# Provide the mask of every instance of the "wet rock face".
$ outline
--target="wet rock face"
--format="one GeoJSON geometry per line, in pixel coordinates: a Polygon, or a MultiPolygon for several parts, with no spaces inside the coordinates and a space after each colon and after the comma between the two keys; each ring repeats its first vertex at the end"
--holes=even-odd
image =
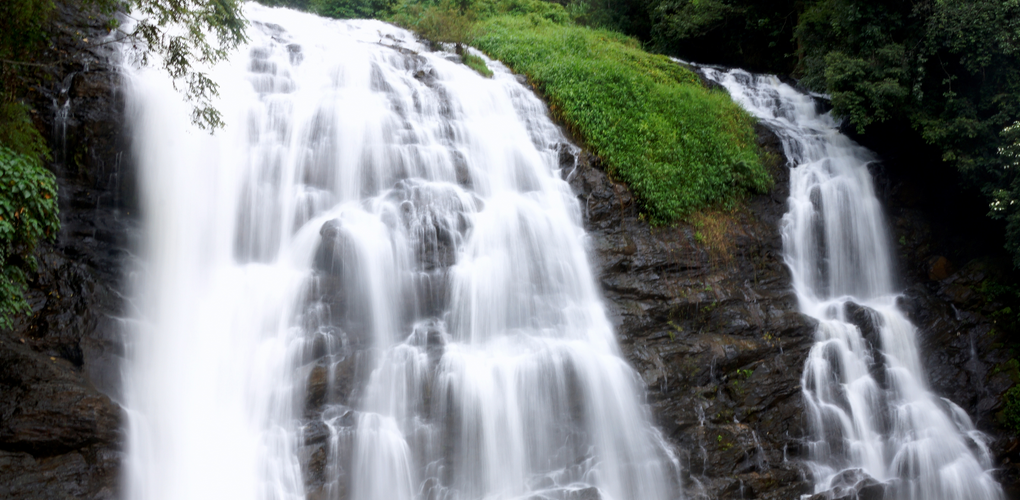
{"type": "Polygon", "coordinates": [[[832,478],[830,491],[809,496],[808,500],[883,500],[888,486],[878,481],[860,469],[849,469],[832,478]]]}
{"type": "Polygon", "coordinates": [[[1006,306],[984,292],[985,283],[1013,283],[1017,278],[999,239],[1004,230],[986,217],[987,202],[977,194],[964,191],[956,179],[956,172],[945,172],[937,159],[927,160],[909,152],[901,154],[878,150],[887,158],[875,171],[878,191],[887,209],[904,291],[899,303],[916,327],[921,357],[932,391],[962,407],[973,420],[974,426],[988,437],[993,466],[1009,498],[1020,498],[1020,441],[1016,433],[1003,425],[1004,394],[1020,377],[1012,359],[1016,358],[1016,335],[999,322],[996,315],[1006,306]]]}
{"type": "MultiPolygon", "coordinates": [[[[775,168],[776,188],[772,193],[751,199],[746,209],[710,216],[693,225],[654,228],[641,218],[633,195],[625,185],[611,181],[593,156],[583,153],[568,178],[582,205],[593,257],[606,303],[626,356],[647,384],[648,398],[658,425],[682,454],[685,489],[691,496],[702,493],[711,498],[796,498],[810,490],[802,461],[803,409],[800,382],[805,358],[813,342],[814,321],[798,313],[789,273],[782,261],[779,221],[786,208],[788,181],[786,168],[775,168]]],[[[777,152],[778,142],[767,130],[759,130],[763,146],[777,152]]]]}
{"type": "MultiPolygon", "coordinates": [[[[806,354],[813,342],[814,322],[798,313],[788,271],[782,262],[779,221],[786,209],[786,168],[776,168],[776,191],[752,199],[745,210],[714,215],[695,225],[662,228],[652,227],[641,218],[633,196],[625,186],[611,181],[593,156],[583,152],[577,162],[569,152],[560,161],[582,207],[598,278],[625,354],[647,384],[648,396],[657,424],[682,453],[684,489],[693,497],[790,499],[810,489],[801,461],[804,424],[800,380],[806,354]]],[[[331,348],[310,350],[306,383],[304,445],[301,453],[306,486],[313,499],[346,492],[350,464],[342,460],[332,472],[327,460],[330,436],[348,440],[372,355],[364,325],[352,320],[350,295],[344,283],[356,259],[345,239],[342,221],[327,221],[321,228],[322,243],[316,258],[317,280],[309,294],[309,316],[322,324],[307,326],[310,331],[321,330],[331,348]],[[321,423],[332,420],[337,427],[331,431],[321,423]]],[[[453,260],[433,257],[447,253],[440,244],[438,252],[417,254],[423,272],[444,272],[453,260]]],[[[778,152],[778,141],[763,129],[762,143],[778,152]]],[[[431,346],[433,337],[424,323],[420,340],[431,346]]],[[[433,363],[442,355],[442,344],[429,351],[433,363]]],[[[584,490],[571,493],[581,499],[596,495],[593,491],[584,490]]],[[[429,315],[430,308],[422,308],[417,314],[429,315]]]]}
{"type": "Polygon", "coordinates": [[[927,370],[928,382],[936,394],[961,406],[973,420],[976,427],[987,436],[993,463],[1010,499],[1020,497],[1020,450],[1016,434],[1003,425],[1002,412],[1004,408],[1003,394],[1015,384],[1017,373],[1010,360],[1016,355],[1010,348],[1010,333],[996,328],[994,313],[1002,306],[986,300],[980,292],[983,283],[999,270],[987,259],[975,259],[944,280],[931,280],[920,274],[908,275],[909,285],[899,303],[917,327],[922,362],[927,370]]]}
{"type": "Polygon", "coordinates": [[[14,329],[0,332],[0,499],[26,499],[115,498],[119,473],[121,408],[104,393],[115,394],[119,386],[118,372],[122,346],[116,317],[121,316],[120,282],[134,211],[134,190],[121,133],[123,106],[117,96],[118,76],[106,53],[86,48],[80,40],[105,37],[101,16],[85,14],[58,3],[56,47],[71,56],[56,66],[42,71],[42,80],[27,96],[33,105],[37,127],[46,134],[55,160],[48,166],[57,176],[62,229],[55,244],[42,244],[38,251],[39,270],[32,275],[27,298],[35,314],[16,319],[14,329]]]}

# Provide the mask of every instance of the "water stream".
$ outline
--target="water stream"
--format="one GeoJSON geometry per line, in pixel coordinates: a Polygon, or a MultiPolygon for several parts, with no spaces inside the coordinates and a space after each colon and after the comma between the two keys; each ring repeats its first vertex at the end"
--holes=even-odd
{"type": "Polygon", "coordinates": [[[141,184],[145,233],[133,302],[138,310],[128,347],[125,395],[128,418],[126,498],[136,499],[304,499],[407,500],[543,498],[565,500],[680,498],[677,461],[649,420],[639,378],[622,358],[589,267],[579,205],[563,179],[576,151],[549,119],[544,104],[500,64],[489,61],[496,76],[485,79],[445,52],[430,52],[407,32],[377,21],[334,21],[292,11],[247,4],[250,43],[228,61],[210,70],[222,89],[217,105],[228,126],[213,136],[189,124],[190,109],[160,71],[126,66],[128,108],[141,184]],[[314,440],[325,457],[316,463],[314,440]]]}
{"type": "Polygon", "coordinates": [[[991,462],[984,438],[959,406],[930,392],[918,351],[916,329],[897,306],[895,267],[882,209],[874,191],[868,164],[877,160],[872,153],[838,132],[838,124],[826,113],[820,113],[814,99],[768,75],[753,75],[743,71],[703,68],[708,77],[724,86],[734,99],[778,134],[791,165],[789,210],[782,222],[785,260],[791,271],[802,312],[820,321],[801,383],[808,414],[810,463],[817,491],[840,496],[877,482],[886,499],[935,500],[994,500],[1003,497],[1000,487],[990,474],[991,462]]]}

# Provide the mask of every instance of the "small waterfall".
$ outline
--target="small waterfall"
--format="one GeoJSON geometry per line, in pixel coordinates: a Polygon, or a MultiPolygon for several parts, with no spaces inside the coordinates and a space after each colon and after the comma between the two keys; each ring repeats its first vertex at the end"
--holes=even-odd
{"type": "Polygon", "coordinates": [[[791,165],[789,210],[782,223],[785,259],[790,269],[802,312],[820,321],[804,371],[802,385],[810,422],[809,447],[816,492],[828,492],[841,497],[866,486],[883,489],[885,499],[938,500],[992,500],[1002,498],[1002,490],[990,474],[991,462],[983,437],[960,406],[930,393],[918,352],[915,328],[897,307],[892,252],[880,205],[875,195],[868,164],[876,160],[873,154],[838,132],[837,125],[828,114],[819,114],[815,99],[779,82],[776,77],[750,74],[744,71],[703,68],[707,77],[725,87],[734,99],[778,134],[791,165]]]}
{"type": "Polygon", "coordinates": [[[222,93],[217,105],[228,126],[212,136],[188,123],[189,109],[159,71],[125,68],[134,153],[140,171],[145,231],[134,301],[138,311],[127,350],[125,405],[128,409],[127,499],[280,499],[435,500],[443,499],[664,500],[681,497],[678,462],[651,422],[642,400],[640,379],[622,358],[588,263],[579,204],[563,179],[573,165],[572,147],[548,117],[544,104],[499,63],[488,61],[496,76],[488,80],[458,62],[454,54],[430,52],[408,32],[377,21],[337,21],[247,3],[250,43],[228,61],[210,70],[222,93]],[[317,473],[307,453],[314,442],[326,443],[317,473]],[[320,473],[325,482],[312,492],[308,477],[320,473]]]}

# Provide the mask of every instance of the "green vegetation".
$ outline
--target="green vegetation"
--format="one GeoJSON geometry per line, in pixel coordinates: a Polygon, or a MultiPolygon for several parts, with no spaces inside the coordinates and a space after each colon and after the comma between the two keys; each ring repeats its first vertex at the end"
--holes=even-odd
{"type": "MultiPolygon", "coordinates": [[[[240,14],[240,0],[181,0],[170,2],[154,0],[9,0],[0,5],[0,76],[3,83],[4,102],[11,102],[26,84],[39,80],[38,68],[53,68],[72,58],[76,54],[57,54],[46,47],[56,35],[52,22],[56,4],[60,3],[87,13],[108,18],[107,29],[119,31],[126,39],[135,41],[135,46],[146,48],[139,53],[142,65],[157,59],[162,68],[174,79],[175,86],[194,104],[193,119],[200,127],[215,129],[222,125],[220,113],[211,106],[211,100],[217,93],[218,87],[201,68],[222,60],[245,39],[244,33],[247,23],[240,14]],[[137,19],[131,26],[120,26],[112,15],[119,10],[131,10],[137,19]],[[183,29],[168,29],[174,25],[183,29]]],[[[105,42],[83,38],[79,41],[84,44],[97,44],[105,42]]]]}
{"type": "Polygon", "coordinates": [[[473,69],[483,76],[490,78],[493,76],[493,72],[488,67],[482,58],[464,51],[462,57],[464,64],[473,69]]]}
{"type": "Polygon", "coordinates": [[[342,19],[369,18],[388,19],[393,13],[396,4],[396,0],[258,0],[262,5],[285,7],[317,14],[321,16],[342,19]]]}
{"type": "Polygon", "coordinates": [[[724,441],[724,437],[718,434],[716,440],[718,444],[718,449],[723,452],[729,451],[735,444],[727,440],[724,441]]]}
{"type": "Polygon", "coordinates": [[[30,309],[24,297],[26,278],[25,272],[35,270],[36,264],[33,254],[38,240],[54,238],[59,228],[59,221],[57,217],[56,190],[54,175],[44,168],[37,157],[16,152],[0,145],[0,187],[4,193],[0,198],[0,328],[11,328],[13,316],[18,313],[31,313],[30,309]]]}
{"type": "Polygon", "coordinates": [[[442,3],[428,3],[410,2],[401,4],[397,14],[391,20],[397,24],[413,30],[420,36],[434,43],[453,43],[459,46],[470,42],[473,26],[478,14],[473,9],[469,10],[464,5],[450,1],[446,1],[442,3]]]}
{"type": "Polygon", "coordinates": [[[42,162],[49,159],[49,150],[41,136],[30,120],[27,105],[15,102],[2,102],[0,106],[0,328],[11,328],[13,315],[32,312],[24,298],[26,272],[35,271],[34,250],[39,240],[55,238],[59,227],[54,175],[44,168],[42,162]]]}
{"type": "Polygon", "coordinates": [[[731,206],[738,195],[748,191],[764,191],[771,187],[771,177],[765,172],[756,149],[752,118],[731,101],[726,93],[704,89],[695,75],[662,56],[645,53],[633,40],[610,31],[560,24],[538,16],[499,16],[483,22],[473,44],[527,77],[549,101],[551,110],[605,162],[611,174],[628,183],[655,221],[669,223],[687,216],[700,209],[716,205],[731,206]]]}
{"type": "Polygon", "coordinates": [[[1002,282],[997,279],[985,279],[977,288],[981,295],[983,308],[988,316],[994,323],[994,331],[1008,333],[1011,337],[1020,334],[1020,285],[1002,282]]]}
{"type": "Polygon", "coordinates": [[[11,0],[0,5],[0,328],[10,328],[15,314],[32,312],[25,299],[26,273],[35,270],[34,249],[39,240],[54,237],[59,227],[57,216],[56,191],[53,175],[43,167],[42,162],[50,158],[50,150],[30,119],[30,108],[16,98],[37,67],[34,56],[45,47],[47,36],[44,28],[55,6],[51,0],[11,0]]]}
{"type": "MultiPolygon", "coordinates": [[[[1006,355],[1011,357],[1005,361],[997,364],[991,371],[992,375],[1007,374],[1014,384],[1020,383],[1020,363],[1015,354],[1020,351],[1020,346],[1016,339],[1020,338],[1020,285],[999,281],[1000,277],[985,279],[976,289],[980,294],[980,308],[994,325],[986,335],[1003,340],[992,344],[993,349],[1006,349],[1006,355]]],[[[1003,410],[996,415],[1000,423],[1013,432],[1020,434],[1020,385],[1014,385],[1002,396],[1004,405],[1003,410]]]]}

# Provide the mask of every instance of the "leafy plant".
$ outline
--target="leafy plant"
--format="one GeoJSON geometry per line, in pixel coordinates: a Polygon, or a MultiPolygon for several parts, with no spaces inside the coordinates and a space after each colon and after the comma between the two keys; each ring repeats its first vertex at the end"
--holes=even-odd
{"type": "Polygon", "coordinates": [[[997,279],[985,279],[977,288],[981,295],[984,309],[990,311],[988,315],[995,325],[995,330],[1014,336],[1020,331],[1020,285],[1004,282],[997,279]]]}
{"type": "Polygon", "coordinates": [[[44,239],[55,239],[59,226],[54,175],[44,168],[38,158],[18,152],[0,145],[0,229],[0,328],[11,328],[13,316],[19,313],[31,313],[30,309],[24,297],[26,282],[26,271],[35,271],[36,263],[33,253],[38,242],[44,239]]]}

